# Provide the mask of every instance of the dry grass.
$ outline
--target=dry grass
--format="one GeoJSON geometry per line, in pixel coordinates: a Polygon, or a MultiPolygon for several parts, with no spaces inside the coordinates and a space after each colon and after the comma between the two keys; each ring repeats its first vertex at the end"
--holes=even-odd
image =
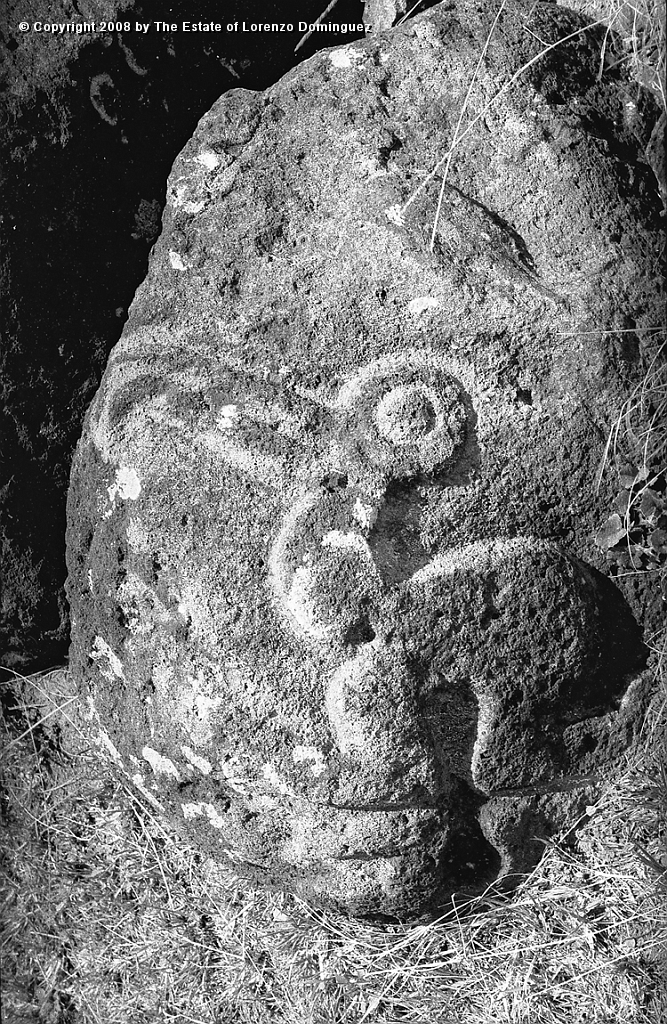
{"type": "Polygon", "coordinates": [[[483,64],[487,50],[508,0],[501,0],[468,86],[449,147],[397,212],[401,220],[417,197],[435,177],[441,176],[439,196],[431,234],[430,248],[433,252],[452,158],[457,148],[484,118],[488,111],[535,64],[539,62],[549,53],[593,27],[606,26],[599,61],[599,79],[613,66],[623,65],[630,76],[654,94],[663,112],[667,112],[665,77],[667,54],[666,47],[665,0],[638,0],[632,3],[621,0],[556,0],[562,5],[579,11],[591,20],[586,29],[578,29],[543,47],[539,52],[516,71],[477,113],[469,115],[464,127],[464,122],[475,84],[483,64]]]}
{"type": "Polygon", "coordinates": [[[379,926],[319,912],[290,896],[246,890],[222,867],[206,859],[155,816],[151,808],[88,747],[66,670],[16,681],[17,708],[5,721],[2,798],[5,831],[2,892],[3,1006],[7,1023],[47,1021],[51,1024],[146,1024],[155,1022],[319,1024],[488,1024],[660,1023],[667,1008],[667,778],[664,729],[667,722],[667,703],[656,700],[645,742],[601,796],[578,831],[561,836],[514,896],[445,922],[415,926],[379,926]]]}
{"type": "Polygon", "coordinates": [[[604,73],[605,64],[621,63],[626,67],[630,75],[655,95],[663,111],[667,110],[665,83],[666,57],[666,0],[562,0],[563,5],[579,11],[594,21],[601,20],[609,27],[604,49],[601,55],[600,74],[604,73]],[[620,43],[620,49],[615,46],[613,56],[610,52],[613,34],[620,43]]]}
{"type": "Polygon", "coordinates": [[[442,172],[442,178],[437,208],[431,235],[430,248],[433,250],[449,170],[454,152],[460,144],[479,124],[488,112],[515,83],[520,80],[531,67],[542,60],[547,54],[587,31],[591,27],[606,23],[603,17],[585,28],[580,28],[546,45],[514,73],[483,106],[478,112],[470,115],[464,129],[463,123],[477,77],[483,65],[485,55],[499,20],[508,0],[501,0],[485,42],[462,104],[449,148],[411,194],[399,210],[399,215],[402,219],[408,209],[428,184],[442,172]]]}
{"type": "MultiPolygon", "coordinates": [[[[604,549],[617,577],[642,574],[646,575],[667,602],[667,350],[666,329],[660,328],[651,333],[652,343],[646,343],[646,366],[642,379],[629,396],[610,430],[599,474],[598,485],[605,472],[612,472],[618,488],[615,509],[598,533],[597,542],[604,549]]],[[[667,622],[647,641],[658,657],[658,672],[664,679],[667,656],[667,622]]]]}

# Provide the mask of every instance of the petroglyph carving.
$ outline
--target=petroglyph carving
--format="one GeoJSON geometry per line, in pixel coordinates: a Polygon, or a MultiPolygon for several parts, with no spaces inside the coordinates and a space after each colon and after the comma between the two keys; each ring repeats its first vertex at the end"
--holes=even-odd
{"type": "MultiPolygon", "coordinates": [[[[122,639],[94,633],[89,652],[101,678],[98,700],[121,679],[135,687],[144,740],[128,750],[114,731],[112,741],[124,759],[141,754],[153,769],[148,786],[161,798],[179,773],[179,817],[215,834],[223,855],[257,865],[276,821],[270,853],[280,871],[306,873],[313,891],[357,910],[392,907],[401,915],[435,893],[478,889],[533,862],[524,849],[522,815],[560,816],[589,782],[608,730],[604,715],[624,690],[626,676],[641,663],[634,624],[587,567],[549,541],[525,535],[506,536],[493,513],[475,536],[468,526],[454,541],[446,526],[480,494],[483,450],[506,422],[519,429],[526,421],[511,399],[479,387],[470,364],[423,348],[377,358],[349,375],[299,375],[280,365],[270,373],[229,358],[202,374],[183,337],[167,365],[153,369],[151,333],[140,330],[126,338],[91,415],[88,435],[103,468],[97,495],[101,550],[107,551],[104,530],[114,530],[129,550],[111,590],[122,639]],[[182,539],[182,526],[199,500],[210,541],[182,539]],[[609,623],[618,621],[629,652],[617,658],[609,623]],[[218,505],[211,502],[210,481],[222,492],[218,505]],[[446,518],[427,530],[434,512],[446,518]]],[[[106,571],[93,560],[91,601],[97,601],[106,571]]]]}
{"type": "MultiPolygon", "coordinates": [[[[497,538],[442,550],[429,559],[423,552],[421,561],[400,550],[386,556],[394,517],[380,514],[393,500],[391,486],[400,481],[402,510],[408,501],[419,506],[423,484],[450,481],[471,437],[473,408],[459,381],[441,367],[433,368],[426,353],[417,360],[381,360],[359,372],[343,386],[332,407],[337,417],[328,455],[321,457],[328,474],[294,501],[282,520],[270,557],[271,581],[280,607],[296,636],[330,651],[330,673],[325,688],[325,704],[333,736],[351,770],[342,775],[335,802],[353,806],[361,785],[365,801],[387,807],[398,803],[435,807],[449,791],[451,766],[476,789],[489,793],[500,784],[521,786],[521,773],[489,771],[487,762],[503,703],[478,664],[467,682],[470,720],[466,737],[453,737],[437,754],[418,699],[420,674],[428,677],[438,633],[431,618],[413,612],[426,608],[446,617],[452,591],[466,575],[478,581],[477,588],[493,575],[507,576],[505,601],[513,602],[512,590],[521,585],[521,572],[512,574],[511,566],[524,565],[532,572],[540,562],[572,593],[573,610],[565,625],[584,649],[591,636],[590,616],[576,604],[576,594],[581,588],[595,601],[588,580],[575,577],[570,560],[551,543],[527,537],[497,538]],[[376,712],[378,705],[393,708],[396,713],[382,721],[376,712]],[[393,643],[398,621],[403,644],[393,643]]],[[[494,641],[477,634],[469,638],[475,644],[489,643],[488,661],[492,662],[494,641]]],[[[470,667],[472,663],[464,642],[453,656],[470,667]]],[[[443,648],[452,647],[451,627],[440,631],[443,648]]],[[[521,671],[517,665],[516,688],[522,685],[521,671]]],[[[553,766],[546,762],[541,766],[545,777],[553,766]]]]}
{"type": "MultiPolygon", "coordinates": [[[[152,378],[138,359],[116,368],[91,433],[101,455],[120,467],[115,477],[133,485],[107,488],[114,507],[138,497],[143,476],[164,472],[194,451],[220,461],[274,493],[284,511],[269,549],[268,576],[276,610],[298,640],[323,653],[327,665],[322,697],[333,739],[347,764],[333,797],[338,806],[354,806],[361,786],[366,804],[393,806],[396,802],[433,807],[447,798],[451,770],[480,793],[521,787],[534,774],[514,765],[502,771],[490,755],[504,704],[484,664],[492,665],[499,639],[487,625],[498,613],[493,601],[517,610],[516,636],[525,634],[534,664],[540,664],[539,646],[548,649],[547,622],[527,632],[519,614],[522,574],[548,573],[569,597],[561,622],[580,654],[550,696],[568,701],[567,688],[587,669],[586,650],[595,631],[596,590],[584,571],[551,543],[529,537],[498,537],[426,551],[418,530],[405,529],[406,518],[418,522],[428,490],[466,491],[474,464],[476,407],[473,372],[463,363],[423,350],[378,358],[332,389],[285,389],[240,367],[228,367],[203,383],[195,368],[182,368],[152,378]],[[439,664],[447,653],[451,661],[448,674],[463,704],[450,710],[440,749],[425,723],[424,694],[443,691],[439,664]],[[484,629],[471,633],[451,613],[452,597],[467,579],[471,606],[480,601],[490,605],[479,621],[484,629]],[[378,703],[401,712],[381,721],[376,712],[378,703]],[[476,660],[470,651],[477,646],[485,652],[476,660]]],[[[146,634],[176,618],[195,636],[206,636],[207,600],[203,581],[186,601],[185,590],[168,601],[131,571],[117,589],[125,620],[135,635],[146,634]]],[[[534,757],[533,766],[545,780],[554,770],[548,756],[534,757]]],[[[539,684],[531,683],[530,706],[539,704],[539,684]]],[[[521,689],[523,672],[518,666],[511,686],[521,689]]],[[[529,751],[534,738],[527,727],[522,731],[529,751]]],[[[129,520],[128,539],[137,534],[136,520],[129,520]]]]}
{"type": "Polygon", "coordinates": [[[320,479],[342,461],[361,516],[368,500],[376,503],[390,480],[429,475],[450,462],[465,437],[466,415],[462,387],[454,374],[460,369],[468,378],[471,372],[454,364],[454,373],[442,361],[423,352],[377,360],[345,384],[335,398],[301,388],[291,392],[287,403],[279,385],[249,374],[244,367],[229,367],[204,385],[195,367],[147,375],[144,359],[125,360],[115,367],[91,431],[96,446],[105,461],[116,464],[123,479],[132,479],[132,493],[116,485],[112,496],[127,497],[136,492],[143,477],[176,462],[194,446],[209,451],[263,485],[282,490],[305,472],[320,479]],[[315,428],[323,440],[308,441],[315,428]]]}
{"type": "Polygon", "coordinates": [[[423,481],[447,470],[465,441],[467,417],[460,383],[425,353],[402,359],[382,359],[360,371],[342,387],[332,406],[334,428],[328,453],[322,454],[321,465],[326,470],[305,494],[301,493],[284,517],[270,556],[272,584],[296,634],[339,645],[374,637],[368,621],[369,612],[380,607],[387,584],[368,542],[392,481],[423,481]]]}
{"type": "Polygon", "coordinates": [[[608,119],[623,99],[621,83],[595,83],[593,50],[577,30],[565,103],[551,101],[552,74],[515,76],[547,28],[571,38],[578,21],[556,5],[537,4],[531,35],[521,12],[508,10],[479,71],[482,94],[502,80],[515,83],[488,111],[490,124],[458,141],[433,238],[441,181],[432,175],[460,116],[460,84],[474,75],[491,20],[443,4],[391,39],[373,36],[309,61],[263,94],[232,89],[205,116],[173,167],[159,240],[93,404],[73,466],[68,528],[73,673],[96,714],[104,748],[204,848],[260,884],[279,885],[354,913],[411,917],[534,866],[546,839],[590,802],[589,782],[634,741],[651,687],[640,630],[650,628],[647,592],[605,578],[590,544],[596,506],[586,485],[599,467],[598,425],[620,408],[643,357],[641,334],[656,308],[645,281],[658,279],[645,235],[655,205],[638,170],[642,201],[627,203],[625,172],[588,127],[602,118],[625,153],[628,140],[608,119]],[[602,327],[634,321],[640,349],[625,334],[621,351],[602,327]],[[613,280],[628,280],[620,312],[613,280]]]}

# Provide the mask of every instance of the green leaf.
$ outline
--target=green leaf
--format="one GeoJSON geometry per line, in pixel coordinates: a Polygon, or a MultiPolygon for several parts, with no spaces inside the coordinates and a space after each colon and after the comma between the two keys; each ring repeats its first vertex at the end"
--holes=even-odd
{"type": "Polygon", "coordinates": [[[628,489],[622,489],[617,495],[615,501],[615,505],[618,512],[623,516],[626,514],[630,503],[630,493],[628,489]]]}
{"type": "Polygon", "coordinates": [[[608,550],[620,542],[626,535],[626,530],[619,515],[614,512],[597,533],[595,540],[597,545],[604,550],[608,550]]]}

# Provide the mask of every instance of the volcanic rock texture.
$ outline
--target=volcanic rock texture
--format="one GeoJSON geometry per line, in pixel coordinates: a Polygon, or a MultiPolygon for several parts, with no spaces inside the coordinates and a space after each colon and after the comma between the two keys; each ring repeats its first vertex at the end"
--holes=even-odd
{"type": "MultiPolygon", "coordinates": [[[[223,91],[236,85],[266,88],[312,49],[332,44],[330,37],[314,34],[295,57],[298,33],[213,33],[181,31],[182,22],[265,21],[267,0],[229,0],[221,13],[220,0],[168,0],[157,8],[153,0],[11,0],[0,5],[0,341],[0,664],[25,671],[50,667],[65,660],[70,628],[64,592],[65,501],[71,460],[86,410],[97,389],[111,348],[119,339],[133,294],[146,273],[148,253],[159,232],[168,170],[202,114],[223,91]],[[18,30],[21,23],[89,26],[80,33],[18,30]],[[174,32],[156,29],[155,17],[177,26],[174,32]]],[[[339,20],[358,23],[364,8],[358,0],[338,0],[339,20]]],[[[270,17],[280,23],[295,17],[293,0],[274,0],[270,17]]],[[[298,16],[312,22],[322,10],[319,0],[300,0],[298,16]]]]}
{"type": "Polygon", "coordinates": [[[72,661],[99,741],[145,793],[212,853],[259,883],[289,888],[357,914],[416,916],[532,866],[547,836],[587,801],[598,776],[637,733],[649,685],[642,631],[651,621],[650,603],[639,582],[622,591],[605,576],[592,538],[611,497],[593,485],[607,431],[635,377],[642,338],[659,311],[655,180],[639,160],[623,81],[596,81],[600,39],[583,30],[517,74],[546,44],[576,32],[583,22],[555,5],[509,6],[495,29],[463,115],[436,217],[446,156],[490,26],[489,14],[445,4],[399,29],[310,58],[263,94],[233,89],[212,107],[173,166],[161,236],[90,411],[75,458],[69,498],[68,561],[73,623],[72,661]]]}

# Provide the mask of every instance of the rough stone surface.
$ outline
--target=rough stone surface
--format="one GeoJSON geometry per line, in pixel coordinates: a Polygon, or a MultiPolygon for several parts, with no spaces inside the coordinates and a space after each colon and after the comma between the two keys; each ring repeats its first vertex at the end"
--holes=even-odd
{"type": "Polygon", "coordinates": [[[428,175],[447,151],[491,21],[471,5],[443,6],[395,31],[314,56],[263,94],[236,89],[214,104],[173,166],[161,236],[87,419],[72,471],[68,533],[69,594],[73,611],[72,662],[100,742],[143,791],[211,851],[257,882],[288,887],[357,913],[410,917],[531,866],[547,836],[591,798],[591,786],[639,728],[649,685],[642,634],[654,613],[641,581],[629,580],[623,592],[605,576],[593,538],[611,495],[593,485],[609,427],[635,378],[643,335],[659,311],[655,180],[638,157],[622,79],[597,83],[596,33],[582,33],[508,83],[540,46],[575,31],[583,22],[552,4],[508,7],[493,36],[462,124],[472,126],[455,149],[431,246],[441,177],[428,175]]]}
{"type": "Polygon", "coordinates": [[[375,30],[385,30],[400,22],[409,11],[407,0],[366,0],[364,12],[364,22],[375,30]]]}
{"type": "MultiPolygon", "coordinates": [[[[145,275],[149,250],[159,233],[166,178],[174,159],[201,117],[223,90],[238,84],[263,89],[311,51],[348,36],[314,34],[295,57],[299,33],[272,33],[269,42],[258,33],[185,32],[182,22],[221,22],[219,0],[172,0],[160,11],[151,0],[11,0],[0,6],[0,122],[2,126],[0,248],[0,665],[27,670],[50,667],[66,657],[70,629],[64,592],[65,501],[71,459],[86,410],[100,382],[108,354],[120,336],[132,296],[145,275]],[[39,30],[44,24],[89,26],[81,33],[39,30]],[[176,26],[174,32],[156,29],[156,17],[176,26]],[[137,21],[149,27],[147,32],[136,30],[137,21]]],[[[265,21],[266,0],[233,0],[225,5],[225,20],[265,21]]],[[[363,8],[357,0],[338,0],[342,21],[358,21],[363,8]]],[[[282,23],[295,15],[291,0],[274,0],[271,17],[282,23]]],[[[318,0],[301,0],[299,16],[311,21],[322,11],[318,0]]]]}

